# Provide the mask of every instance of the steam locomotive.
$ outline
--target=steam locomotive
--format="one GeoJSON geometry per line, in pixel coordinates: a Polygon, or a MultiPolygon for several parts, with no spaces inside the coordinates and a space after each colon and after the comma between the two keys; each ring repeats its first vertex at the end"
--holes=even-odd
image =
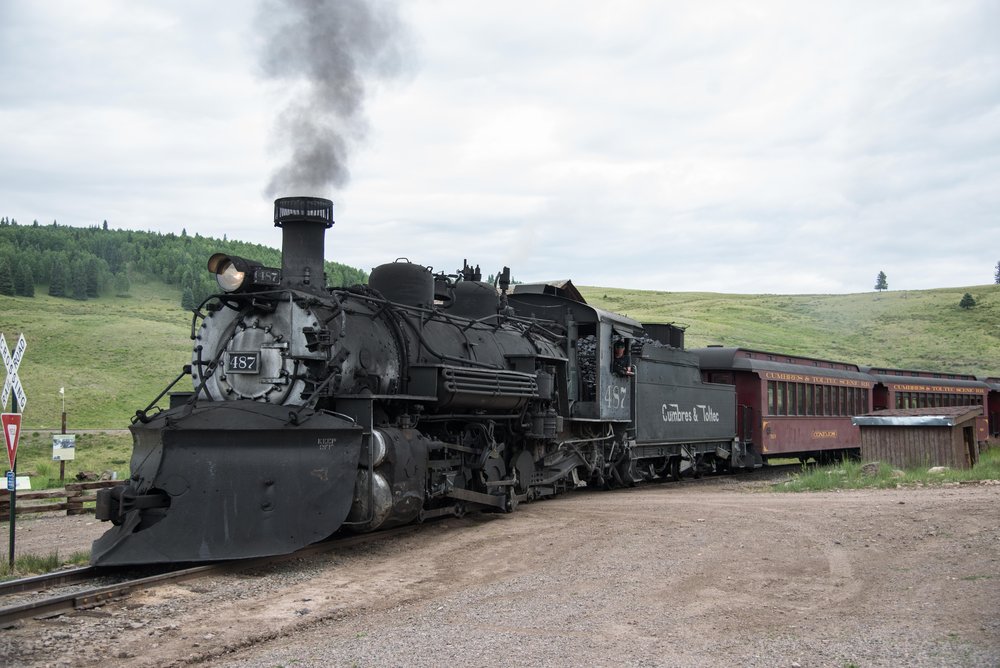
{"type": "Polygon", "coordinates": [[[93,544],[92,563],[99,566],[234,559],[287,553],[343,530],[364,532],[479,509],[512,512],[519,504],[581,486],[619,486],[760,464],[760,455],[736,434],[736,398],[734,386],[702,382],[697,355],[683,350],[683,330],[669,325],[648,325],[587,305],[571,283],[511,286],[509,269],[503,268],[496,285],[483,281],[480,268],[467,265],[450,275],[402,259],[374,268],[367,285],[328,289],[323,270],[324,236],[333,223],[333,203],[321,198],[292,197],[275,200],[274,225],[282,229],[282,267],[274,268],[240,257],[216,254],[207,263],[221,290],[194,312],[192,364],[134,420],[130,479],[98,494],[97,517],[114,525],[93,544]],[[171,392],[174,385],[190,375],[192,390],[171,392]],[[157,405],[169,393],[168,409],[157,405]]]}

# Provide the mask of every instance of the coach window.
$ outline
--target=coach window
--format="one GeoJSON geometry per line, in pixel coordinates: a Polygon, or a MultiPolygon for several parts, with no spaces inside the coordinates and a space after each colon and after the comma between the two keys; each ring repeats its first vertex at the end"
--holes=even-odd
{"type": "Polygon", "coordinates": [[[776,384],[777,396],[777,408],[776,415],[786,415],[785,409],[786,403],[786,383],[781,382],[776,384]]]}
{"type": "Polygon", "coordinates": [[[806,386],[803,382],[802,383],[797,384],[797,395],[796,414],[800,416],[806,415],[807,408],[806,405],[806,395],[807,397],[806,386]]]}
{"type": "Polygon", "coordinates": [[[807,405],[806,414],[811,416],[816,414],[816,407],[815,400],[816,386],[811,384],[806,387],[807,400],[806,405],[807,405]]]}
{"type": "Polygon", "coordinates": [[[815,414],[821,417],[824,413],[823,408],[824,386],[818,384],[815,389],[815,414]]]}

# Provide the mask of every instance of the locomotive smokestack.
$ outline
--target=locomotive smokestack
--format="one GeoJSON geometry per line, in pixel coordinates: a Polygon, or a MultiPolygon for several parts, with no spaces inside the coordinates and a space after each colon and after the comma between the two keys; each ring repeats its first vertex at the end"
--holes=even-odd
{"type": "Polygon", "coordinates": [[[288,288],[310,291],[323,291],[326,287],[324,268],[324,243],[325,231],[334,224],[333,215],[333,202],[327,199],[314,197],[285,197],[276,199],[274,205],[274,225],[282,229],[282,286],[288,288]]]}

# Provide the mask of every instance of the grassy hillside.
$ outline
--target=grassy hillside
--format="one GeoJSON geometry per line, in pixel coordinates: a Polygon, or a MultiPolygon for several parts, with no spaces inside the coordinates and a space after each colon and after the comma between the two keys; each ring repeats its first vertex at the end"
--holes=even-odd
{"type": "Polygon", "coordinates": [[[144,408],[190,360],[190,314],[181,310],[179,290],[158,282],[131,285],[130,298],[102,297],[81,302],[47,296],[44,290],[37,291],[34,298],[0,296],[0,328],[12,349],[20,333],[24,334],[27,345],[19,373],[28,401],[23,420],[25,429],[59,428],[61,420],[60,387],[65,387],[65,402],[70,430],[91,428],[124,429],[137,408],[144,408]]]}
{"type": "Polygon", "coordinates": [[[646,322],[670,322],[687,325],[686,344],[689,348],[717,344],[791,353],[875,366],[963,372],[979,375],[1000,375],[1000,284],[962,288],[839,295],[740,295],[705,293],[673,293],[584,287],[579,289],[589,303],[646,322]],[[977,300],[977,306],[967,310],[958,306],[967,291],[977,300]]]}
{"type": "MultiPolygon", "coordinates": [[[[687,345],[693,347],[714,344],[743,346],[883,366],[961,371],[982,375],[1000,375],[1000,285],[922,291],[798,296],[652,292],[591,287],[580,289],[591,304],[646,322],[673,322],[687,325],[687,345]],[[968,290],[979,304],[971,310],[959,309],[958,302],[968,290]]],[[[104,297],[83,302],[49,297],[40,289],[34,298],[0,297],[0,328],[11,348],[23,331],[28,345],[20,373],[29,400],[24,420],[26,430],[60,427],[60,387],[65,387],[69,429],[124,429],[137,408],[144,408],[190,360],[190,315],[180,309],[178,288],[157,282],[133,285],[129,298],[104,297]]]]}

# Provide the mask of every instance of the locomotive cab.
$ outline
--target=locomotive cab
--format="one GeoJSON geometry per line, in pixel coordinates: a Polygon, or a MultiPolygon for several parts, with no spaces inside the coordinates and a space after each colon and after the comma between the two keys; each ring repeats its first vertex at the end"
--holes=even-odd
{"type": "Polygon", "coordinates": [[[636,321],[592,306],[586,303],[569,280],[557,283],[517,285],[508,300],[519,316],[530,318],[542,317],[555,320],[564,326],[567,332],[569,368],[570,419],[621,422],[631,422],[633,411],[634,369],[631,374],[626,372],[625,367],[633,367],[631,361],[625,363],[621,359],[631,360],[631,343],[642,331],[642,325],[636,321]],[[615,358],[615,343],[625,344],[621,358],[615,358]]]}

